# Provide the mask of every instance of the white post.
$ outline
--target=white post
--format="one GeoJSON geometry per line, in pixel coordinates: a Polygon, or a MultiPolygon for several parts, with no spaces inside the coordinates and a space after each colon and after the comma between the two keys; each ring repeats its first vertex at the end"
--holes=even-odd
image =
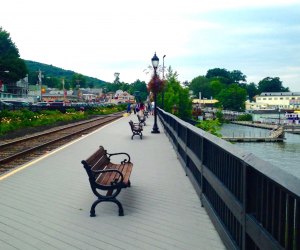
{"type": "Polygon", "coordinates": [[[201,107],[201,92],[199,92],[199,98],[200,102],[199,100],[200,104],[200,109],[201,107]]]}

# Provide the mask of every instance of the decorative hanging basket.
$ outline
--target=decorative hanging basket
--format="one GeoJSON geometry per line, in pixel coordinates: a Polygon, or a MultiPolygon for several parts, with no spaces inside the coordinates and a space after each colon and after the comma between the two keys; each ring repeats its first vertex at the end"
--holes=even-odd
{"type": "Polygon", "coordinates": [[[164,88],[165,86],[165,82],[167,81],[163,80],[162,80],[158,77],[160,76],[153,76],[149,83],[148,82],[147,90],[148,88],[148,92],[157,93],[161,92],[164,88]]]}

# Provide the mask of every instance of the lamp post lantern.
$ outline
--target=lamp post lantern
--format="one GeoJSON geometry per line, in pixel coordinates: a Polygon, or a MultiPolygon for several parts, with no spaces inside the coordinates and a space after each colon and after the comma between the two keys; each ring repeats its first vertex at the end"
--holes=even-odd
{"type": "MultiPolygon", "coordinates": [[[[154,94],[154,124],[151,133],[160,133],[159,129],[157,125],[157,90],[155,90],[153,94],[154,94]]],[[[157,68],[159,64],[159,59],[155,53],[152,59],[151,58],[152,65],[154,69],[154,79],[156,82],[157,78],[157,68]]]]}

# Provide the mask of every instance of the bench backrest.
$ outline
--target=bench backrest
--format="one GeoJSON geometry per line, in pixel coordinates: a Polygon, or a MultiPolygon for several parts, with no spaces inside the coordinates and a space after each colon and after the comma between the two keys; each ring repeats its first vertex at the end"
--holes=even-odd
{"type": "Polygon", "coordinates": [[[89,176],[95,178],[97,175],[97,173],[93,173],[93,171],[102,170],[109,164],[110,160],[110,159],[107,155],[107,151],[105,150],[103,146],[100,146],[98,150],[93,153],[88,159],[82,161],[82,163],[84,166],[89,176]]]}
{"type": "Polygon", "coordinates": [[[137,124],[134,124],[132,120],[129,121],[129,122],[132,132],[141,131],[143,130],[141,126],[137,124]]]}
{"type": "Polygon", "coordinates": [[[130,120],[129,122],[132,132],[134,129],[134,124],[132,120],[130,120]]]}

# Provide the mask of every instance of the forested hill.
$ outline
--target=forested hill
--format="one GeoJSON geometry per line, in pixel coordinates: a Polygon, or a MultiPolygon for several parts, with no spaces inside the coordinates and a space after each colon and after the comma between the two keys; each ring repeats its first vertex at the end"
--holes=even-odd
{"type": "MultiPolygon", "coordinates": [[[[81,75],[81,74],[70,70],[66,70],[52,65],[49,65],[33,61],[28,60],[24,60],[28,70],[29,74],[29,82],[36,82],[37,74],[38,71],[41,70],[44,77],[53,78],[64,78],[66,82],[71,81],[74,79],[74,75],[81,75]]],[[[106,82],[102,80],[96,78],[83,75],[82,75],[85,79],[85,80],[88,84],[89,85],[96,87],[100,87],[104,86],[106,82]]]]}

